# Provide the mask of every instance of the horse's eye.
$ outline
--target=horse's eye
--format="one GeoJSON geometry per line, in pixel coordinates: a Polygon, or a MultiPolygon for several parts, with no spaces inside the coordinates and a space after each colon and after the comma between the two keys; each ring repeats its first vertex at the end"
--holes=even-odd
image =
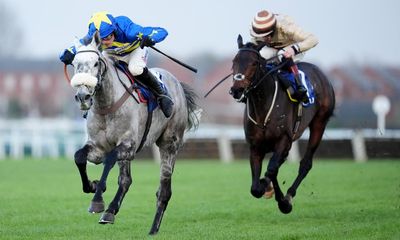
{"type": "Polygon", "coordinates": [[[98,63],[97,61],[94,65],[94,67],[98,67],[98,63]]]}

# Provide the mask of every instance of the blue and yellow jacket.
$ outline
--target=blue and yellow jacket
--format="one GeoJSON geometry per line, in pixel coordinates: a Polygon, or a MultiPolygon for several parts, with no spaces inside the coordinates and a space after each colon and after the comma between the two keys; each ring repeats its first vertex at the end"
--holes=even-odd
{"type": "MultiPolygon", "coordinates": [[[[163,40],[167,37],[168,33],[164,28],[158,27],[143,27],[131,21],[128,17],[124,16],[119,16],[111,19],[112,23],[115,28],[114,33],[115,37],[114,41],[110,47],[102,46],[107,53],[122,56],[129,54],[140,46],[140,41],[143,36],[147,36],[155,43],[161,42],[163,40]]],[[[85,39],[91,39],[97,30],[94,25],[89,23],[89,29],[87,35],[80,40],[81,43],[85,43],[85,39]]],[[[74,46],[64,50],[60,56],[61,60],[66,51],[69,51],[75,54],[76,50],[74,46]]]]}
{"type": "MultiPolygon", "coordinates": [[[[111,47],[102,46],[104,50],[111,54],[122,55],[122,56],[127,54],[139,47],[141,38],[144,36],[149,36],[155,44],[165,39],[168,33],[164,28],[158,27],[143,27],[131,21],[128,17],[124,16],[119,16],[112,19],[115,30],[114,29],[115,40],[111,47]]],[[[88,34],[83,38],[92,38],[94,33],[97,29],[94,27],[89,27],[88,34]]]]}

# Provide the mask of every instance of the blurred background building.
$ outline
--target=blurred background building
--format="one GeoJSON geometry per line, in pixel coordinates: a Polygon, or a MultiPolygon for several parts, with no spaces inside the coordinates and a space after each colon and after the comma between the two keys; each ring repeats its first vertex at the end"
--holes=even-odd
{"type": "MultiPolygon", "coordinates": [[[[383,4],[375,2],[370,6],[365,6],[362,1],[347,2],[343,0],[322,2],[311,0],[306,4],[310,6],[305,10],[302,4],[289,1],[271,1],[267,7],[257,1],[250,0],[246,8],[232,7],[231,11],[221,12],[220,8],[211,4],[208,0],[189,4],[182,15],[168,14],[163,6],[166,4],[174,9],[180,1],[159,2],[150,10],[143,6],[143,12],[127,13],[124,6],[131,3],[127,1],[93,3],[85,2],[81,8],[71,8],[75,3],[79,5],[81,0],[55,2],[48,0],[39,0],[33,5],[24,1],[0,0],[0,85],[0,120],[3,124],[1,128],[0,144],[8,141],[8,137],[12,135],[4,125],[13,122],[28,122],[33,118],[47,124],[49,120],[66,119],[82,123],[81,113],[74,102],[73,90],[64,78],[63,65],[58,59],[59,52],[70,44],[77,31],[82,37],[86,32],[86,24],[91,13],[108,8],[111,13],[127,15],[147,24],[164,26],[170,31],[169,42],[159,44],[159,48],[198,69],[197,75],[191,72],[168,59],[151,50],[149,66],[165,68],[183,82],[189,83],[199,95],[198,101],[203,109],[202,125],[229,125],[241,130],[244,104],[235,102],[228,92],[231,85],[231,79],[227,80],[213,91],[206,99],[202,96],[231,71],[232,60],[236,52],[236,37],[238,33],[247,34],[250,22],[254,14],[262,8],[266,8],[294,16],[304,28],[314,32],[320,39],[320,44],[308,54],[305,60],[315,63],[323,69],[335,88],[337,102],[335,115],[327,126],[331,129],[374,129],[377,125],[377,118],[372,109],[372,101],[378,95],[388,96],[392,106],[386,117],[386,128],[391,129],[400,129],[400,63],[398,59],[400,52],[400,29],[394,25],[400,18],[395,11],[399,9],[400,3],[394,0],[390,0],[383,4]],[[364,7],[358,14],[351,11],[353,4],[364,7]],[[324,14],[339,9],[336,16],[324,14]],[[38,7],[42,8],[42,12],[32,11],[38,7]],[[74,16],[65,13],[69,11],[76,12],[74,16]]],[[[0,151],[0,157],[11,155],[12,150],[10,146],[0,151]]],[[[225,7],[233,4],[229,1],[221,1],[215,4],[225,7]]],[[[70,146],[70,150],[79,145],[78,141],[70,146]]]]}

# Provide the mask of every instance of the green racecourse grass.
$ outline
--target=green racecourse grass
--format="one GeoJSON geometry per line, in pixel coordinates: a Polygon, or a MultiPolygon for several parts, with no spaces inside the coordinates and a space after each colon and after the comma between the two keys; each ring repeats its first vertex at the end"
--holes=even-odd
{"type": "MultiPolygon", "coordinates": [[[[350,161],[315,161],[313,168],[298,190],[292,213],[285,215],[279,212],[275,200],[255,199],[250,194],[250,170],[248,161],[237,161],[231,164],[224,164],[217,161],[190,161],[178,160],[173,178],[173,194],[158,235],[151,237],[147,235],[151,225],[155,211],[155,193],[158,186],[159,169],[157,164],[150,161],[136,161],[132,163],[133,183],[123,203],[114,225],[98,225],[99,214],[91,215],[87,211],[92,195],[82,193],[80,177],[73,161],[62,159],[53,159],[39,160],[0,160],[0,239],[120,239],[285,239],[289,240],[304,239],[400,239],[400,161],[387,160],[373,161],[361,164],[350,161]]],[[[294,178],[299,164],[285,163],[281,169],[279,179],[285,191],[294,178]]],[[[104,195],[106,203],[110,202],[116,191],[117,185],[117,168],[114,168],[109,178],[107,191],[104,195]]],[[[89,175],[92,179],[100,177],[101,166],[88,166],[89,175]]]]}

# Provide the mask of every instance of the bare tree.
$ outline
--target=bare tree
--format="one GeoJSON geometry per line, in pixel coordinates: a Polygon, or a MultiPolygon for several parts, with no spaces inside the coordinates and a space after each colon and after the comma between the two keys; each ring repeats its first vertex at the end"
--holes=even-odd
{"type": "Polygon", "coordinates": [[[0,27],[1,31],[0,36],[0,58],[15,57],[18,53],[21,48],[22,40],[22,31],[16,20],[17,20],[15,13],[2,1],[0,0],[0,27]]]}

